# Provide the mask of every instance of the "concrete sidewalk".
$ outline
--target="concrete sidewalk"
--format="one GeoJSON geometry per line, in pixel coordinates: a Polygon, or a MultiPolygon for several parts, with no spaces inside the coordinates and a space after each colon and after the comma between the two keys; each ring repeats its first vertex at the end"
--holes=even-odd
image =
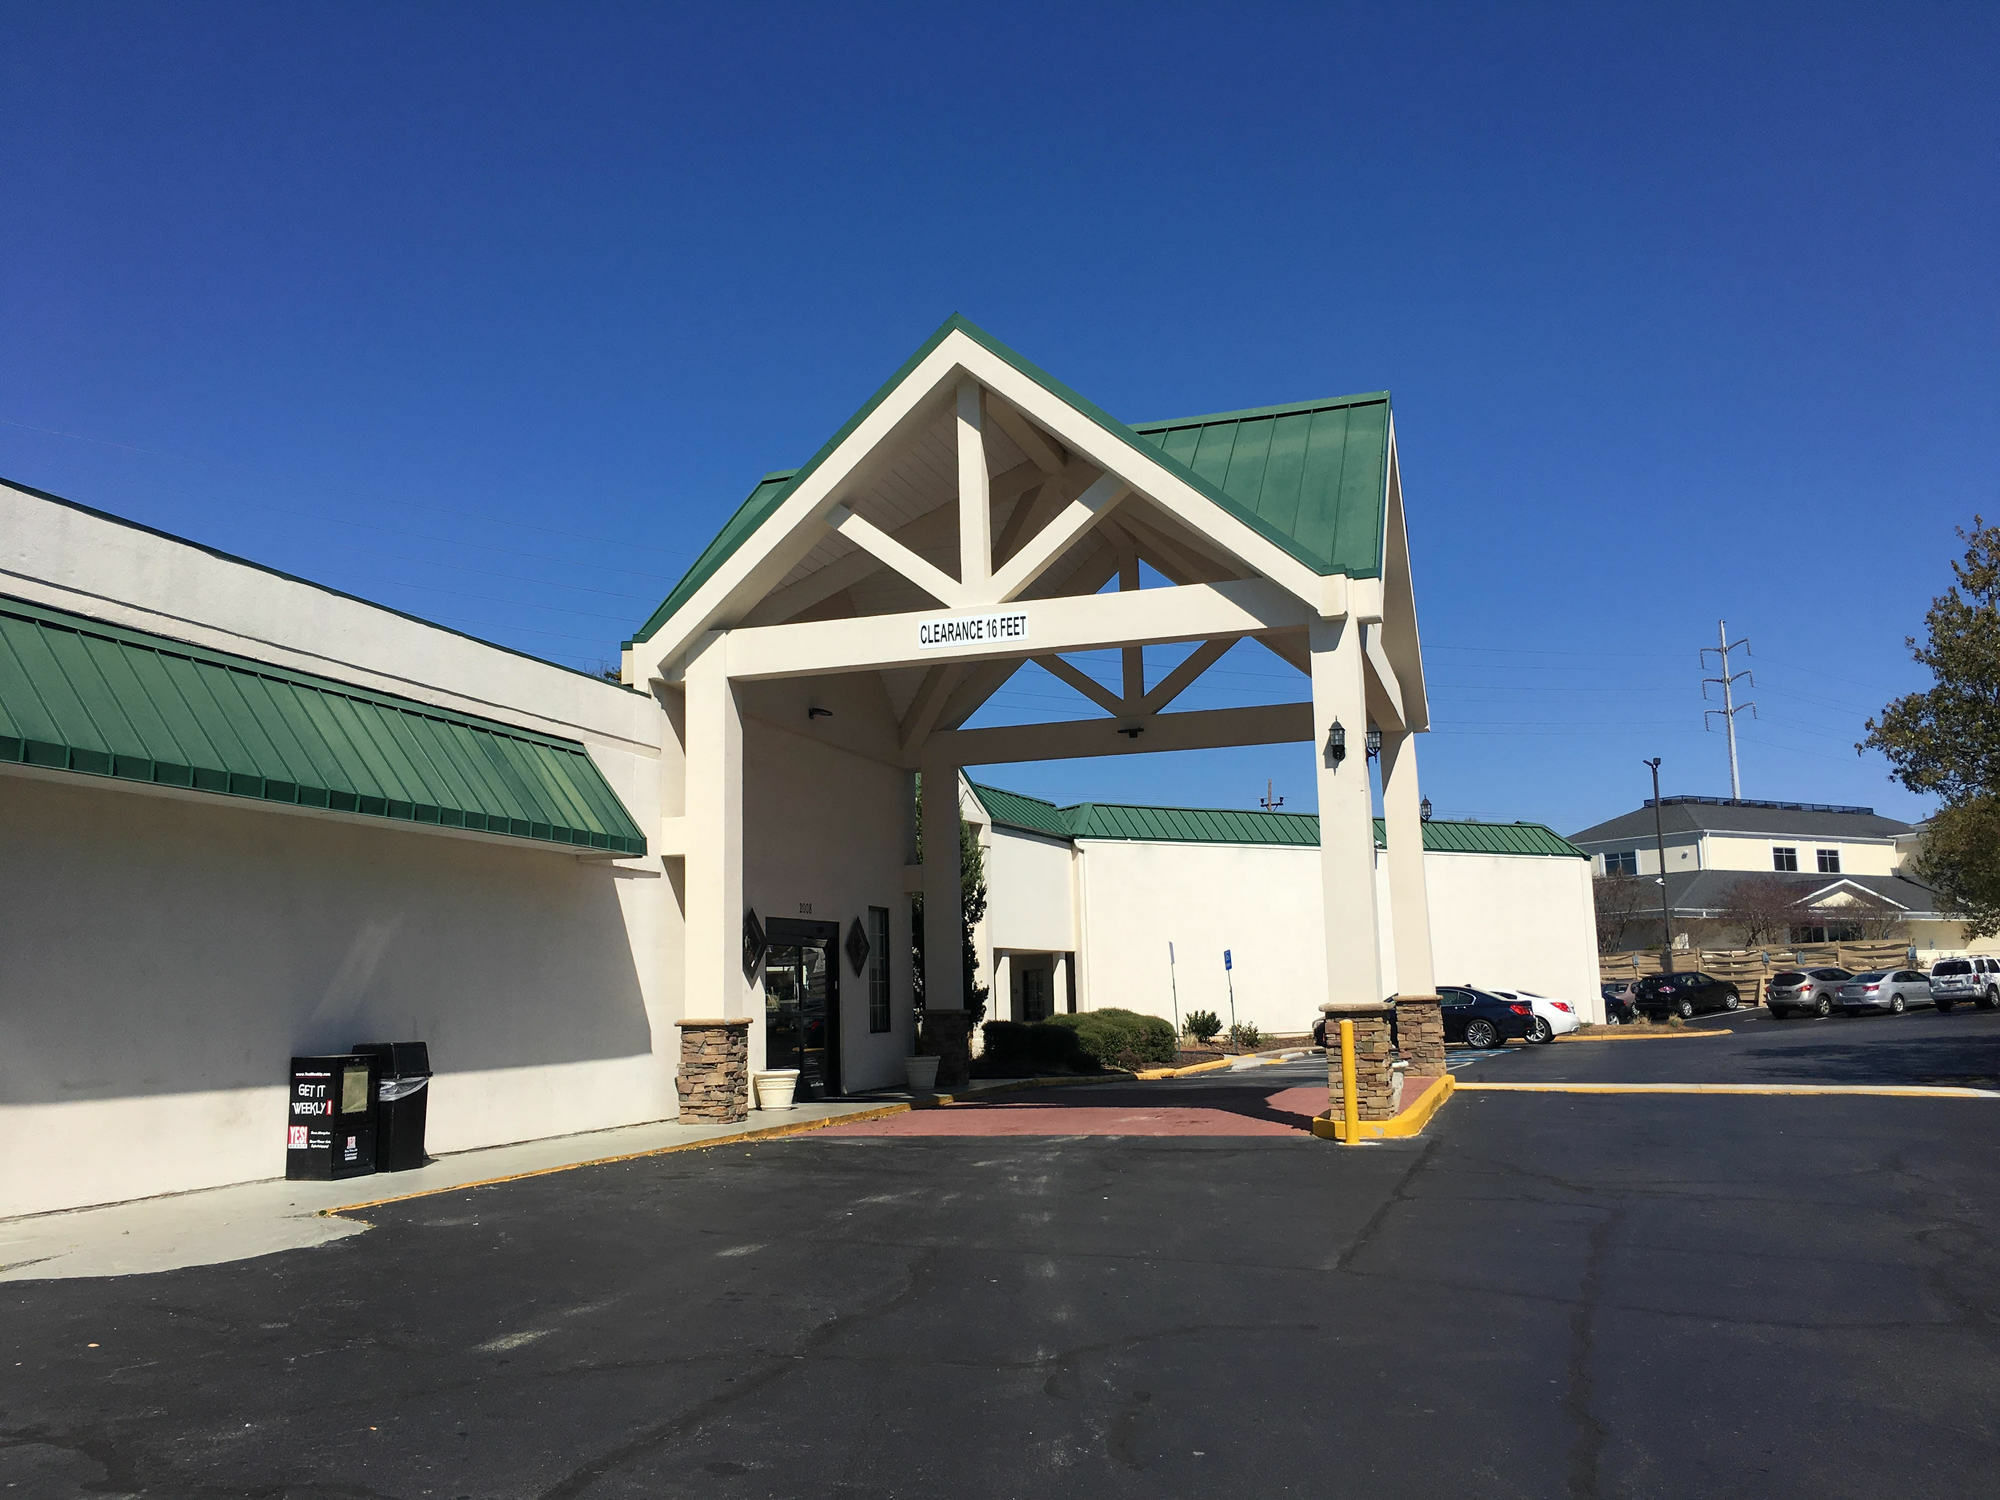
{"type": "Polygon", "coordinates": [[[802,1104],[787,1112],[754,1111],[739,1125],[696,1125],[662,1122],[469,1151],[435,1158],[424,1169],[326,1182],[266,1180],[77,1210],[0,1220],[0,1282],[132,1275],[223,1263],[324,1244],[367,1231],[364,1220],[328,1216],[329,1210],[547,1172],[598,1162],[790,1131],[836,1119],[908,1108],[889,1096],[822,1104],[802,1104]]]}

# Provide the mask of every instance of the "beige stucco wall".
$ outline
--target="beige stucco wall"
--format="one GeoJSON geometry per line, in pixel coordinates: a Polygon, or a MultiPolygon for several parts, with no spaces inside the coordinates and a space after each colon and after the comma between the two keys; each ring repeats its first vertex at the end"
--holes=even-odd
{"type": "Polygon", "coordinates": [[[1067,843],[999,826],[988,829],[985,853],[988,891],[1005,891],[1005,901],[989,901],[984,940],[990,948],[1036,952],[1068,952],[1075,948],[1075,909],[1072,868],[1075,856],[1067,843]]]}
{"type": "Polygon", "coordinates": [[[287,1059],[369,1040],[424,1039],[435,1066],[428,1143],[442,1152],[674,1115],[672,1013],[633,957],[654,945],[659,875],[555,851],[422,832],[385,822],[343,821],[217,797],[166,797],[107,780],[0,773],[0,1119],[0,1214],[29,1212],[282,1174],[287,1059]]]}
{"type": "MultiPolygon", "coordinates": [[[[11,769],[0,777],[0,1214],[107,1200],[281,1174],[286,1059],[363,1040],[425,1039],[436,1068],[429,1145],[440,1152],[673,1116],[681,982],[679,910],[657,857],[603,861],[552,848],[106,780],[11,769]]],[[[167,636],[579,740],[650,839],[659,827],[664,716],[650,697],[0,484],[0,591],[167,636]]]]}
{"type": "Polygon", "coordinates": [[[1437,982],[1527,990],[1576,1003],[1589,1021],[1602,1021],[1590,865],[1581,859],[1431,852],[1425,857],[1426,885],[1431,898],[1433,950],[1437,982]]]}
{"type": "MultiPolygon", "coordinates": [[[[1635,853],[1638,876],[1656,876],[1660,870],[1659,847],[1653,836],[1649,834],[1639,839],[1599,841],[1579,845],[1592,855],[1592,869],[1597,875],[1605,872],[1604,858],[1607,853],[1629,851],[1635,853]]],[[[1673,874],[1702,867],[1701,839],[1693,834],[1670,835],[1666,838],[1666,869],[1673,874]]]]}
{"type": "MultiPolygon", "coordinates": [[[[1268,1032],[1301,1032],[1311,1025],[1324,989],[1317,851],[1283,847],[1083,840],[1078,843],[1082,938],[1078,1004],[1084,1008],[1119,1006],[1168,1017],[1174,1015],[1167,965],[1167,942],[1175,943],[1180,1012],[1210,1008],[1227,1023],[1231,1011],[1221,952],[1234,954],[1235,1016],[1268,1032]]],[[[1581,1004],[1588,1019],[1600,1019],[1590,864],[1584,860],[1433,853],[1425,855],[1425,884],[1430,903],[1432,946],[1438,982],[1526,988],[1581,1004]]],[[[1378,857],[1376,874],[1385,993],[1398,989],[1389,926],[1392,915],[1383,861],[1378,857]]],[[[1010,892],[990,881],[991,900],[996,911],[1011,901],[1010,892]]]]}
{"type": "Polygon", "coordinates": [[[1773,847],[1795,848],[1800,872],[1817,872],[1817,850],[1834,849],[1840,853],[1840,874],[1893,875],[1898,863],[1895,841],[1760,835],[1709,834],[1705,837],[1703,857],[1706,868],[1766,872],[1773,870],[1773,847]]]}
{"type": "MultiPolygon", "coordinates": [[[[891,935],[891,1032],[869,1033],[866,972],[857,976],[842,951],[840,957],[842,1077],[850,1092],[900,1083],[903,1059],[914,1050],[910,974],[910,901],[904,890],[909,794],[908,772],[814,736],[810,722],[801,711],[798,722],[809,732],[796,733],[764,720],[747,720],[744,735],[744,898],[761,917],[838,923],[843,943],[851,922],[875,905],[889,910],[891,935]]],[[[761,1068],[765,1053],[760,989],[751,1032],[751,1065],[761,1068]]],[[[850,721],[862,711],[859,704],[848,707],[850,721]]]]}

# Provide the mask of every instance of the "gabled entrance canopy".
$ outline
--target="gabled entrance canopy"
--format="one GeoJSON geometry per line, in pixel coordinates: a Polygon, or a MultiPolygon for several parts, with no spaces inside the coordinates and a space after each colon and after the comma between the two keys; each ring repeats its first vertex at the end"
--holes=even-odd
{"type": "MultiPolygon", "coordinates": [[[[860,675],[878,678],[894,726],[877,753],[924,775],[926,809],[949,818],[961,765],[1290,741],[1322,743],[1319,791],[1330,972],[1344,998],[1379,1000],[1367,729],[1379,729],[1400,974],[1428,989],[1430,964],[1413,739],[1429,721],[1389,399],[1385,392],[1127,427],[963,319],[952,317],[802,469],[768,475],[625,649],[624,680],[684,702],[688,810],[663,847],[685,851],[691,1014],[712,994],[733,995],[740,902],[742,692],[758,682],[860,675]],[[1301,671],[1310,688],[1290,704],[1176,714],[1172,703],[1234,644],[1253,639],[1301,671]],[[1085,695],[1102,718],[968,731],[963,724],[1029,659],[1085,695]],[[1123,682],[1113,691],[1065,659],[1069,652],[1121,649],[1123,682]],[[1148,682],[1143,647],[1173,641],[1198,643],[1169,673],[1148,682]],[[1168,582],[1142,588],[1142,563],[1168,582]]],[[[956,845],[925,861],[926,922],[956,922],[956,845]]],[[[927,984],[926,1011],[957,1009],[957,974],[927,984]]],[[[933,952],[955,950],[946,925],[933,952]]]]}

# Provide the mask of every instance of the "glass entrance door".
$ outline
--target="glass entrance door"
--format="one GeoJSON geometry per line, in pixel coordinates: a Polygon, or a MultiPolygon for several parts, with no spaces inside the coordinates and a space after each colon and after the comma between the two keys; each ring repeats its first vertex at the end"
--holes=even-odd
{"type": "Polygon", "coordinates": [[[798,1099],[821,1100],[839,1092],[838,972],[834,962],[835,937],[801,933],[795,929],[822,925],[773,921],[765,961],[765,1068],[799,1070],[798,1099]]]}

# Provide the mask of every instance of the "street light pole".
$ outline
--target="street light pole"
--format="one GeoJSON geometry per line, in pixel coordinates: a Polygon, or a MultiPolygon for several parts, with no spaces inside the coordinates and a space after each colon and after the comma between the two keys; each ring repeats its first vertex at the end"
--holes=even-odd
{"type": "Polygon", "coordinates": [[[1652,775],[1660,890],[1661,888],[1661,913],[1665,940],[1663,950],[1663,972],[1673,973],[1673,935],[1670,913],[1670,905],[1666,883],[1666,865],[1662,815],[1660,804],[1659,769],[1662,763],[1660,756],[1641,761],[1650,768],[1652,775]]]}

